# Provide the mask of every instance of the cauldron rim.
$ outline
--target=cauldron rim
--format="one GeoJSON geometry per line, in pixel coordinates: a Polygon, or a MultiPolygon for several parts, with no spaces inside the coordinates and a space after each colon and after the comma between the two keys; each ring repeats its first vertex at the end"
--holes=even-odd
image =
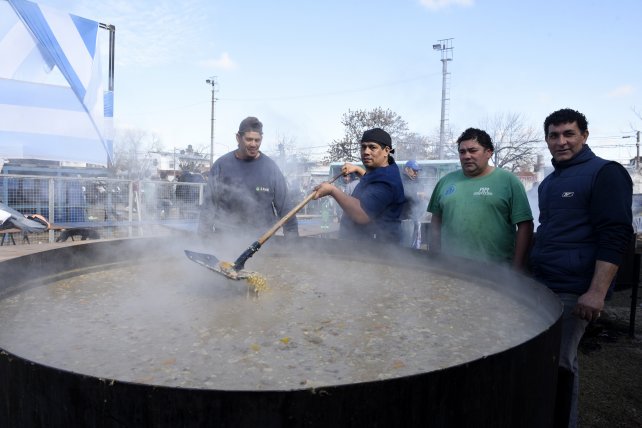
{"type": "MultiPolygon", "coordinates": [[[[305,418],[306,411],[315,408],[317,400],[325,401],[325,407],[317,415],[320,421],[328,421],[327,409],[331,408],[338,413],[343,405],[333,402],[347,395],[353,402],[352,414],[377,418],[381,421],[389,420],[387,414],[391,417],[400,418],[395,412],[381,413],[378,408],[382,399],[387,403],[394,399],[386,389],[391,388],[399,393],[405,389],[419,391],[428,398],[434,395],[436,406],[456,407],[462,399],[449,398],[450,394],[437,393],[433,388],[446,388],[461,389],[457,392],[465,397],[468,392],[462,390],[474,390],[482,385],[480,375],[487,381],[513,369],[516,357],[530,361],[534,358],[533,350],[540,349],[549,354],[545,362],[540,363],[546,375],[539,374],[535,376],[518,372],[515,378],[529,377],[527,389],[540,382],[533,390],[533,395],[541,401],[542,391],[550,392],[556,375],[557,344],[559,340],[561,305],[552,292],[533,281],[531,285],[537,290],[538,296],[549,305],[554,320],[532,338],[513,347],[488,356],[482,356],[474,360],[432,371],[385,379],[325,386],[281,390],[230,390],[177,387],[99,378],[32,362],[21,357],[0,349],[0,376],[8,381],[8,387],[0,387],[0,398],[6,400],[7,406],[0,410],[0,420],[28,420],[35,409],[16,403],[16,397],[31,393],[29,388],[49,388],[42,384],[58,381],[70,401],[72,395],[77,398],[71,390],[92,391],[86,395],[87,405],[94,410],[96,419],[107,417],[97,406],[99,402],[119,402],[110,412],[119,412],[124,419],[134,417],[129,409],[131,402],[137,402],[144,407],[148,405],[145,416],[151,420],[158,417],[165,421],[175,421],[177,416],[169,409],[163,408],[163,403],[170,397],[180,397],[180,401],[185,408],[192,409],[190,401],[196,398],[195,409],[206,414],[216,413],[221,419],[237,422],[244,419],[236,414],[229,414],[223,409],[210,410],[211,402],[244,401],[251,397],[269,402],[267,413],[281,421],[290,420],[293,416],[305,418]],[[305,411],[289,407],[287,419],[278,419],[285,397],[305,404],[305,411]],[[368,397],[376,404],[368,405],[367,413],[361,413],[357,406],[366,406],[362,400],[356,397],[368,397]],[[8,419],[10,414],[6,413],[8,408],[12,408],[11,418],[18,418],[24,410],[24,419],[8,419]],[[128,403],[120,403],[118,394],[129,397],[128,403]],[[164,397],[158,401],[149,402],[151,396],[164,397]],[[170,411],[172,416],[155,416],[155,414],[165,415],[170,411]]],[[[94,242],[53,250],[13,259],[13,266],[31,267],[36,266],[47,269],[47,261],[55,259],[61,262],[62,268],[72,269],[92,259],[91,255],[99,251],[104,254],[106,249],[115,248],[125,240],[94,242]]],[[[521,426],[537,426],[549,420],[548,413],[552,412],[552,403],[541,402],[541,407],[535,412],[526,405],[519,404],[527,399],[520,398],[505,426],[513,426],[517,420],[525,423],[521,426]]],[[[413,408],[420,416],[414,415],[412,420],[434,421],[440,411],[426,400],[424,410],[413,408]]],[[[328,243],[321,239],[300,238],[295,244],[318,250],[328,247],[328,243]]],[[[396,249],[404,253],[404,263],[420,263],[416,267],[426,262],[426,254],[396,249]]],[[[130,239],[127,245],[142,248],[153,248],[157,238],[130,239]]],[[[449,269],[453,260],[435,259],[430,261],[434,268],[449,269]]],[[[510,395],[501,395],[503,401],[531,394],[524,391],[510,391],[510,395]]],[[[275,252],[290,245],[275,236],[272,246],[275,252]]],[[[0,262],[0,275],[4,273],[11,279],[14,274],[5,262],[0,262]]],[[[494,394],[501,394],[494,389],[484,393],[490,397],[478,397],[482,401],[493,399],[488,405],[498,399],[494,394]]],[[[455,420],[466,421],[467,412],[455,415],[448,409],[451,422],[455,420]]],[[[382,248],[371,247],[359,253],[363,258],[382,248]]],[[[72,421],[77,412],[72,412],[67,415],[55,415],[62,420],[72,421]]],[[[23,283],[36,277],[27,273],[21,280],[15,275],[14,279],[23,283]]],[[[497,420],[494,415],[487,424],[482,422],[477,426],[493,426],[497,420]]],[[[502,414],[506,409],[487,410],[489,415],[502,414]]],[[[467,263],[472,272],[484,266],[467,263]]],[[[345,422],[347,415],[337,413],[336,417],[345,422]]],[[[97,265],[109,262],[110,256],[97,265]]],[[[183,414],[184,408],[175,410],[183,414]]],[[[397,405],[404,408],[403,401],[397,405]]],[[[486,268],[476,272],[487,272],[486,268]]],[[[176,246],[183,247],[180,241],[176,246]]],[[[56,412],[54,408],[47,412],[56,412]]]]}

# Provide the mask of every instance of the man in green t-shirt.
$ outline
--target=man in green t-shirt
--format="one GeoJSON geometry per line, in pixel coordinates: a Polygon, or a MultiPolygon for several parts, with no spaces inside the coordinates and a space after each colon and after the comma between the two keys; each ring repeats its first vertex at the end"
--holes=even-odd
{"type": "Polygon", "coordinates": [[[427,210],[432,213],[430,251],[459,257],[511,264],[514,268],[521,270],[525,267],[527,253],[533,236],[533,218],[524,187],[514,174],[488,164],[494,150],[491,138],[485,131],[469,127],[457,140],[460,162],[463,169],[448,174],[437,183],[427,210]]]}

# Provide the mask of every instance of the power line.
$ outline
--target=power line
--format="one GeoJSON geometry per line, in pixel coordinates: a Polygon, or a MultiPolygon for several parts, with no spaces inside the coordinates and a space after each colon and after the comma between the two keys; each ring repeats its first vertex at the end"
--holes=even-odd
{"type": "Polygon", "coordinates": [[[393,81],[354,89],[347,89],[338,91],[314,93],[307,94],[271,97],[255,98],[221,98],[221,100],[232,101],[259,101],[282,100],[300,99],[309,98],[318,98],[330,96],[341,95],[359,92],[363,92],[384,87],[394,86],[410,82],[412,81],[423,80],[435,74],[435,72],[427,75],[418,76],[406,79],[393,81]]]}
{"type": "MultiPolygon", "coordinates": [[[[319,98],[367,91],[380,88],[394,86],[414,81],[425,79],[436,74],[435,72],[430,74],[423,75],[401,80],[392,81],[365,87],[326,92],[303,94],[299,95],[279,96],[271,96],[259,98],[223,98],[217,97],[216,101],[248,102],[246,101],[269,101],[288,100],[312,98],[319,98]]],[[[126,116],[140,116],[178,110],[182,110],[202,105],[210,102],[197,102],[178,106],[172,106],[167,108],[133,113],[126,114],[126,116]]]]}
{"type": "Polygon", "coordinates": [[[623,147],[633,148],[635,145],[635,143],[631,144],[624,144],[604,145],[590,145],[590,147],[595,148],[625,148],[623,147]]]}
{"type": "Polygon", "coordinates": [[[610,136],[598,136],[590,135],[589,137],[589,141],[592,139],[618,139],[622,138],[622,137],[621,133],[620,135],[610,136]]]}

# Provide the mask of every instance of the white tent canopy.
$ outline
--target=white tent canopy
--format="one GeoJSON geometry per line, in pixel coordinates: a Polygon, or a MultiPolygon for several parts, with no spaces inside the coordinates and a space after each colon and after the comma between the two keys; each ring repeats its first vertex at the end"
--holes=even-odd
{"type": "Polygon", "coordinates": [[[103,90],[103,68],[100,61],[98,23],[25,0],[0,0],[0,101],[0,157],[5,159],[22,158],[77,162],[106,165],[112,157],[112,142],[113,92],[103,90]]]}

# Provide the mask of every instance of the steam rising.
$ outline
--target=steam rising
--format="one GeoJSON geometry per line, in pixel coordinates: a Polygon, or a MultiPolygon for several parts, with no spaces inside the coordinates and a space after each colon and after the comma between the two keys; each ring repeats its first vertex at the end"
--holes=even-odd
{"type": "MultiPolygon", "coordinates": [[[[528,340],[557,318],[541,308],[543,304],[516,275],[494,268],[497,282],[471,281],[470,276],[459,278],[443,271],[418,269],[411,252],[389,253],[386,261],[372,259],[367,250],[356,247],[351,255],[339,247],[352,245],[344,241],[332,241],[332,245],[302,245],[302,241],[318,244],[320,239],[295,240],[289,249],[286,241],[270,242],[246,263],[248,268],[266,275],[271,290],[257,299],[247,299],[244,286],[193,263],[181,254],[184,247],[208,251],[221,259],[234,259],[248,243],[234,240],[196,242],[176,241],[161,252],[156,247],[151,258],[109,265],[97,270],[77,271],[35,287],[22,287],[20,291],[0,297],[0,347],[34,361],[97,377],[163,385],[219,389],[291,389],[383,379],[439,369],[494,353],[528,340]]],[[[476,270],[479,266],[461,266],[461,270],[476,270]]]]}
{"type": "MultiPolygon", "coordinates": [[[[255,235],[250,244],[274,225],[282,216],[277,215],[276,209],[272,203],[269,189],[257,189],[255,194],[249,194],[234,183],[227,183],[220,180],[215,185],[214,193],[222,196],[215,207],[201,212],[201,221],[212,222],[215,228],[221,231],[236,235],[242,235],[246,238],[255,235]],[[271,215],[266,217],[265,206],[272,204],[271,215]]],[[[285,201],[277,201],[284,206],[282,215],[284,215],[300,201],[293,201],[294,194],[290,191],[285,201]]],[[[211,198],[208,185],[205,195],[206,199],[211,198]]]]}

